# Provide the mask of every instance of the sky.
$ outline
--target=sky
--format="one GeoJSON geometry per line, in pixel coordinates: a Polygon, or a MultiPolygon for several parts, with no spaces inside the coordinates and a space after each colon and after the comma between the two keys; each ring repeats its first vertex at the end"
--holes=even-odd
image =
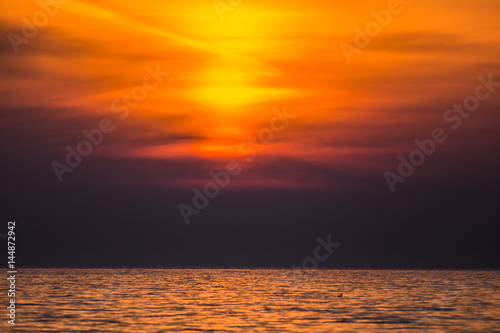
{"type": "Polygon", "coordinates": [[[154,266],[289,267],[312,255],[318,238],[329,236],[342,247],[321,267],[416,267],[497,268],[500,249],[495,238],[499,231],[500,65],[500,3],[494,0],[462,1],[317,1],[303,2],[247,0],[170,2],[160,1],[20,1],[15,4],[3,2],[0,9],[0,69],[0,103],[2,221],[17,221],[19,261],[27,266],[154,266]]]}

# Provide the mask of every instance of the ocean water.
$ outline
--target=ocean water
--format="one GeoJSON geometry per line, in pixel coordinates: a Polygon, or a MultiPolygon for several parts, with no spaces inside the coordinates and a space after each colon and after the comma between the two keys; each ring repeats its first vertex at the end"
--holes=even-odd
{"type": "Polygon", "coordinates": [[[5,291],[0,297],[3,311],[0,332],[264,332],[500,332],[500,272],[496,271],[311,270],[223,269],[20,269],[16,279],[16,328],[6,322],[8,298],[5,291]]]}

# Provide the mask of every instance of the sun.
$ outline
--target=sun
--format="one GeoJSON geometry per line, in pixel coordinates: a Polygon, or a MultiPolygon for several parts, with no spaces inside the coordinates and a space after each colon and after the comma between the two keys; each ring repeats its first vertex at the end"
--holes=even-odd
{"type": "Polygon", "coordinates": [[[292,93],[292,91],[260,87],[239,85],[240,86],[224,85],[217,85],[215,86],[209,86],[200,88],[194,91],[195,97],[199,100],[220,108],[241,106],[262,101],[276,97],[280,97],[292,93]]]}

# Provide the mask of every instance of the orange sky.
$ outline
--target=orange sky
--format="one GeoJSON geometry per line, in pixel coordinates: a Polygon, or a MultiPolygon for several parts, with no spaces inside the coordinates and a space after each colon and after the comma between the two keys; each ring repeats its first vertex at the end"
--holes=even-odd
{"type": "MultiPolygon", "coordinates": [[[[81,138],[80,130],[96,127],[102,117],[112,117],[117,128],[88,159],[156,159],[176,162],[188,159],[203,162],[203,167],[180,171],[170,176],[158,176],[153,182],[161,184],[196,184],[205,180],[207,172],[222,168],[226,160],[240,157],[237,146],[267,126],[275,110],[285,108],[297,117],[265,147],[236,182],[244,186],[323,186],[319,174],[344,171],[364,176],[381,175],[384,170],[396,167],[396,156],[411,151],[414,139],[426,137],[441,122],[444,110],[473,92],[478,75],[499,74],[500,2],[495,0],[463,1],[402,1],[402,9],[369,45],[347,63],[339,46],[340,42],[353,43],[354,27],[362,27],[373,19],[369,13],[387,8],[387,1],[357,1],[354,5],[339,1],[305,2],[246,0],[224,15],[222,22],[211,1],[85,1],[71,0],[27,43],[19,46],[19,54],[15,54],[6,37],[2,42],[2,72],[6,79],[1,81],[2,111],[43,109],[36,116],[56,122],[75,122],[74,131],[54,132],[46,149],[63,159],[65,145],[75,145],[81,138]],[[157,66],[170,75],[121,122],[111,111],[111,102],[141,83],[147,66],[157,66]],[[286,169],[287,162],[295,167],[286,169]]],[[[499,94],[486,102],[477,115],[460,130],[479,146],[485,144],[485,133],[493,133],[498,126],[499,94]]],[[[0,14],[2,32],[21,32],[22,16],[30,18],[41,9],[37,1],[20,0],[13,4],[2,3],[0,14]]],[[[451,151],[462,150],[458,139],[446,146],[451,151]]],[[[339,178],[328,185],[340,186],[343,181],[339,178]]],[[[33,133],[38,130],[36,121],[31,125],[33,133]]]]}

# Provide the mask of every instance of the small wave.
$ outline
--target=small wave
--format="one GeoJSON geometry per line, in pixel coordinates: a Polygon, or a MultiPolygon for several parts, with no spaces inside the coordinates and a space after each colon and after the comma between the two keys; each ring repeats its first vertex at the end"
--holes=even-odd
{"type": "Polygon", "coordinates": [[[422,309],[425,311],[455,311],[455,309],[454,308],[438,307],[429,307],[427,308],[422,309]]]}

